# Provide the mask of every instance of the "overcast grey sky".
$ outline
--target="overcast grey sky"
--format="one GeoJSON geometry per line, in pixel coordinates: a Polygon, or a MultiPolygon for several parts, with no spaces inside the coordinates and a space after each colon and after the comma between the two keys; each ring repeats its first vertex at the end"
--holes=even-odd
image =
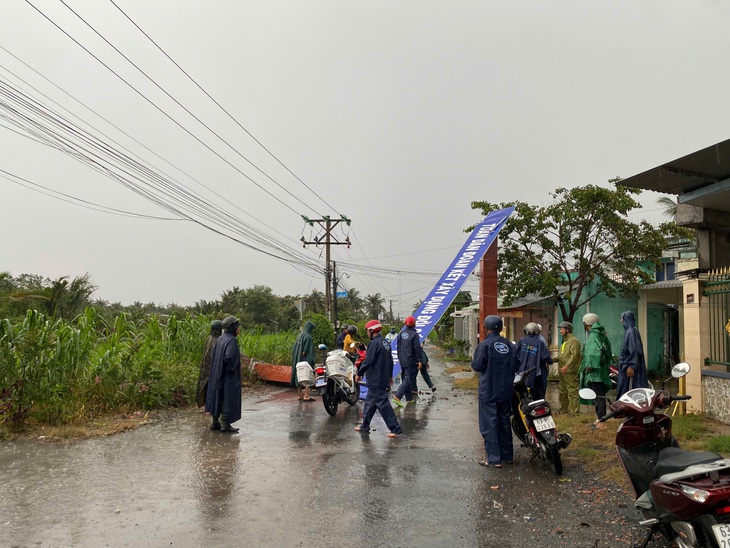
{"type": "MultiPolygon", "coordinates": [[[[122,152],[135,155],[177,190],[195,193],[187,204],[206,204],[215,212],[187,211],[187,221],[19,128],[18,117],[0,106],[0,169],[38,185],[109,208],[171,220],[128,217],[66,203],[0,177],[0,271],[36,273],[53,278],[89,272],[99,288],[95,296],[111,301],[191,304],[218,298],[224,289],[264,284],[280,295],[305,293],[322,288],[323,249],[301,247],[300,237],[315,237],[299,216],[348,215],[353,248],[335,247],[333,257],[349,275],[342,282],[365,295],[380,292],[403,314],[424,297],[465,241],[463,229],[481,219],[469,206],[472,200],[546,202],[554,188],[605,183],[610,177],[632,175],[728,138],[730,80],[725,57],[730,48],[729,2],[644,1],[618,2],[534,1],[264,1],[114,0],[129,19],[108,0],[64,0],[72,9],[155,81],[145,78],[58,0],[14,0],[3,3],[0,39],[0,81],[6,90],[20,91],[122,152]],[[217,227],[222,234],[206,230],[225,209],[233,222],[274,238],[280,251],[266,251],[296,261],[295,265],[230,240],[223,233],[250,244],[250,236],[217,227]],[[130,18],[237,120],[228,117],[141,33],[130,18]],[[138,90],[138,94],[45,18],[32,4],[138,90]],[[431,273],[425,277],[366,270],[370,268],[431,273]],[[166,91],[208,127],[203,126],[159,89],[166,91]],[[32,70],[69,93],[79,104],[32,70]],[[279,159],[272,158],[251,135],[279,159]]],[[[631,218],[662,221],[656,194],[643,194],[644,209],[631,218]]],[[[0,95],[0,103],[17,106],[17,100],[0,95]]]]}

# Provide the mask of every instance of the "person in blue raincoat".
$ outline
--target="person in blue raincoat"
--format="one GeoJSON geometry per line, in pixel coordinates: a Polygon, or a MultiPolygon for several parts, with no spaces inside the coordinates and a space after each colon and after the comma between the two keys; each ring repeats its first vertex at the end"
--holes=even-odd
{"type": "Polygon", "coordinates": [[[636,325],[635,314],[631,311],[627,311],[621,314],[621,322],[625,330],[623,342],[619,358],[619,369],[617,383],[617,392],[616,399],[620,398],[624,393],[633,388],[645,388],[649,387],[647,370],[645,360],[642,340],[636,325]]]}
{"type": "Polygon", "coordinates": [[[418,333],[415,328],[416,324],[416,319],[412,316],[408,316],[404,321],[405,327],[398,336],[396,346],[398,359],[402,370],[401,375],[402,380],[393,398],[393,403],[400,407],[405,407],[405,403],[401,401],[405,395],[406,403],[413,403],[413,394],[412,389],[413,381],[422,367],[423,359],[421,341],[418,333]]]}
{"type": "Polygon", "coordinates": [[[510,419],[514,377],[519,365],[518,355],[515,346],[499,334],[503,326],[502,318],[490,314],[483,322],[489,335],[476,348],[471,368],[479,373],[479,429],[485,441],[486,460],[478,462],[480,465],[501,468],[502,462],[513,463],[513,445],[510,419]]]}
{"type": "Polygon", "coordinates": [[[240,324],[235,316],[229,316],[222,321],[223,333],[218,339],[214,348],[211,363],[211,370],[206,399],[206,409],[212,416],[211,430],[217,430],[227,433],[235,433],[240,430],[230,425],[241,418],[241,355],[237,337],[241,329],[240,324]]]}
{"type": "Polygon", "coordinates": [[[359,383],[364,375],[368,390],[363,409],[363,422],[354,430],[363,433],[369,433],[371,421],[376,411],[380,411],[382,417],[390,431],[388,437],[395,437],[403,432],[388,398],[388,391],[393,382],[392,375],[394,365],[390,346],[381,335],[382,325],[378,320],[370,320],[365,327],[366,332],[371,341],[367,348],[366,358],[359,367],[355,381],[359,383]]]}
{"type": "Polygon", "coordinates": [[[544,399],[546,391],[548,374],[548,365],[554,362],[541,335],[540,325],[530,321],[524,328],[525,336],[518,341],[516,348],[520,364],[518,372],[523,372],[532,369],[531,373],[526,378],[526,385],[530,390],[533,400],[544,399]]]}

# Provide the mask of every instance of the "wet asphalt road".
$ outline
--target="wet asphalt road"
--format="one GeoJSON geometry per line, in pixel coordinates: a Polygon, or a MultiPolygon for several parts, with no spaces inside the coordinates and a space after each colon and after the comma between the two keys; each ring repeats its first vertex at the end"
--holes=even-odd
{"type": "Polygon", "coordinates": [[[528,462],[529,453],[516,445],[516,463],[500,470],[481,468],[477,463],[483,456],[483,442],[478,432],[476,394],[453,390],[437,355],[431,359],[433,377],[439,389],[435,396],[423,395],[416,404],[397,411],[405,436],[388,440],[383,422],[377,414],[370,435],[357,434],[353,429],[359,422],[363,405],[342,405],[334,418],[326,414],[320,399],[312,403],[297,402],[295,391],[269,385],[245,392],[240,434],[229,435],[208,431],[208,419],[196,409],[162,413],[152,424],[122,434],[63,445],[28,442],[0,444],[0,470],[4,482],[0,495],[0,546],[45,547],[135,547],[318,546],[461,547],[566,546],[592,547],[629,546],[642,535],[629,496],[618,487],[602,485],[582,471],[570,448],[562,454],[566,472],[559,478],[545,461],[528,462]]]}

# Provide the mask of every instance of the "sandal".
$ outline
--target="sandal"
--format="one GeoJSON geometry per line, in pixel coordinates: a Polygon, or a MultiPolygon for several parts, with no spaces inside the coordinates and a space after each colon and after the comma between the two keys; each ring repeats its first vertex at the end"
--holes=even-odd
{"type": "Polygon", "coordinates": [[[482,461],[479,461],[479,465],[484,467],[488,467],[501,468],[503,464],[499,463],[495,463],[495,464],[490,463],[486,460],[482,461]]]}

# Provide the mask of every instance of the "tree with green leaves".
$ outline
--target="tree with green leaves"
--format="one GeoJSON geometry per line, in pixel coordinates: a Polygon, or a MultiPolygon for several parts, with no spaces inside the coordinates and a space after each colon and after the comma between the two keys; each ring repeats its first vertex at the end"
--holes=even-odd
{"type": "Polygon", "coordinates": [[[372,295],[366,295],[365,301],[367,316],[371,319],[379,319],[382,311],[383,313],[385,310],[384,306],[385,300],[379,292],[372,295]]]}
{"type": "MultiPolygon", "coordinates": [[[[642,207],[636,198],[642,191],[616,184],[615,189],[591,185],[569,189],[559,187],[552,195],[551,204],[534,206],[523,202],[495,204],[484,201],[474,201],[471,207],[484,213],[515,205],[515,210],[500,233],[498,262],[500,292],[507,306],[518,298],[533,294],[554,298],[560,309],[562,319],[572,322],[576,311],[599,293],[611,297],[635,295],[642,284],[651,283],[654,275],[649,267],[660,259],[668,237],[684,236],[686,231],[672,223],[664,223],[656,227],[645,221],[634,222],[628,218],[629,211],[642,207]]],[[[609,182],[618,183],[618,179],[609,182]]]]}

